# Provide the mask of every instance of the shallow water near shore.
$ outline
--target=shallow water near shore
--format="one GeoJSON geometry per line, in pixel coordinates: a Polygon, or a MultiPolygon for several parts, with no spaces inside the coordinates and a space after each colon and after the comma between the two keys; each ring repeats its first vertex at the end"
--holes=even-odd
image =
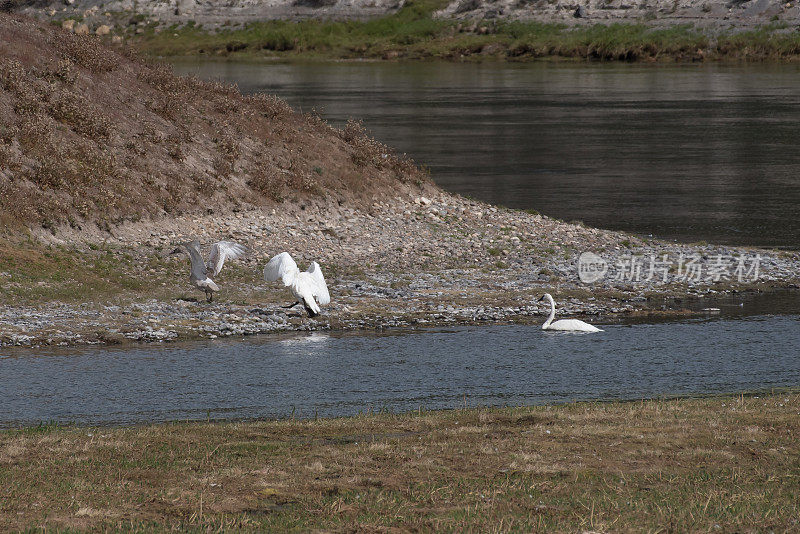
{"type": "Polygon", "coordinates": [[[338,126],[351,117],[361,120],[374,136],[432,169],[432,178],[447,190],[505,206],[533,210],[568,221],[580,220],[589,225],[684,241],[797,249],[800,221],[795,215],[800,199],[800,183],[796,177],[800,156],[796,148],[796,125],[800,119],[800,94],[796,90],[800,69],[797,65],[727,65],[559,64],[347,63],[277,64],[197,60],[175,62],[176,72],[237,83],[243,91],[277,94],[304,111],[314,111],[338,126]]]}
{"type": "Polygon", "coordinates": [[[582,400],[610,400],[736,392],[800,386],[800,315],[760,315],[736,318],[732,305],[720,315],[675,322],[602,325],[602,334],[544,333],[538,326],[500,325],[332,335],[321,333],[117,348],[33,349],[4,352],[0,359],[0,426],[9,427],[47,422],[94,424],[127,424],[185,420],[343,416],[371,410],[401,411],[492,405],[526,405],[582,400]]]}

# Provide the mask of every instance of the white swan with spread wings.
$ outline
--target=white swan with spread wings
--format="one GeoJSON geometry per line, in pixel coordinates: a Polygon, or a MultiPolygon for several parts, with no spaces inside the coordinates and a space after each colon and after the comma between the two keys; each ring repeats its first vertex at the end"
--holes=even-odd
{"type": "Polygon", "coordinates": [[[203,261],[200,251],[200,245],[198,241],[193,241],[189,243],[183,243],[170,254],[178,254],[185,252],[189,255],[191,262],[191,268],[190,281],[196,288],[205,292],[207,302],[213,302],[213,292],[219,291],[219,286],[210,278],[218,275],[227,259],[236,259],[245,254],[246,248],[239,244],[228,241],[221,241],[213,244],[206,262],[203,261]]]}
{"type": "Polygon", "coordinates": [[[266,281],[273,281],[281,279],[284,285],[290,289],[297,302],[285,307],[290,308],[302,303],[310,318],[321,314],[320,306],[324,306],[330,303],[330,296],[324,276],[318,263],[313,261],[306,272],[301,272],[290,254],[285,251],[272,258],[264,268],[264,277],[266,281]]]}

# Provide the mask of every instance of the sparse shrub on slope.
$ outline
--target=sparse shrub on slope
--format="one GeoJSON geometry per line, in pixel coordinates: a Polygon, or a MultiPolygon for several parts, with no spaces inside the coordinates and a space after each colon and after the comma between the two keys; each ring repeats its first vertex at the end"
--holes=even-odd
{"type": "Polygon", "coordinates": [[[23,18],[0,13],[0,207],[3,224],[39,224],[49,228],[93,222],[103,227],[123,220],[192,211],[332,196],[337,200],[368,201],[377,196],[396,194],[397,189],[420,186],[426,178],[414,165],[365,135],[363,129],[353,124],[340,132],[315,116],[297,113],[276,96],[243,96],[235,86],[174,76],[168,67],[145,63],[129,50],[109,48],[93,37],[79,36],[23,18]]]}

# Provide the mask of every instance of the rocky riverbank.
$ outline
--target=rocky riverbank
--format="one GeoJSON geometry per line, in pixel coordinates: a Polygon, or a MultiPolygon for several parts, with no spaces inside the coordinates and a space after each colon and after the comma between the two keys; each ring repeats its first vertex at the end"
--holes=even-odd
{"type": "Polygon", "coordinates": [[[98,36],[115,44],[126,42],[150,56],[205,56],[279,60],[365,60],[530,61],[545,58],[640,61],[789,61],[798,59],[800,8],[793,2],[762,0],[723,3],[692,0],[675,1],[654,0],[633,4],[620,0],[590,0],[572,3],[505,0],[438,0],[320,1],[233,0],[221,8],[218,4],[183,0],[147,2],[84,0],[36,3],[23,0],[6,0],[6,8],[59,26],[69,33],[98,36]]]}
{"type": "Polygon", "coordinates": [[[656,28],[665,28],[681,25],[690,25],[712,34],[730,30],[746,30],[772,23],[796,27],[800,22],[800,6],[795,2],[786,2],[775,0],[758,0],[719,2],[696,0],[647,0],[637,3],[624,0],[581,0],[570,3],[537,1],[501,0],[496,1],[482,0],[454,0],[443,9],[436,12],[436,17],[447,18],[472,19],[534,20],[542,22],[575,25],[623,23],[643,23],[656,28]]]}
{"type": "MultiPolygon", "coordinates": [[[[0,306],[0,343],[27,346],[158,341],[325,329],[338,330],[499,322],[540,322],[548,310],[535,301],[544,291],[555,295],[560,316],[621,316],[683,313],[671,299],[721,295],[734,291],[794,287],[800,282],[800,254],[700,244],[677,244],[563,222],[537,214],[502,208],[436,191],[429,198],[396,196],[363,208],[325,201],[167,219],[155,222],[126,223],[106,233],[64,232],[55,237],[48,233],[38,236],[52,247],[74,257],[100,255],[139,283],[139,289],[101,300],[83,293],[72,303],[50,302],[0,306]],[[303,270],[313,260],[322,264],[333,300],[320,317],[311,320],[299,311],[279,308],[292,300],[286,288],[262,281],[261,270],[271,256],[284,250],[290,252],[303,270]],[[188,285],[188,259],[169,255],[177,243],[195,238],[205,245],[225,238],[245,244],[251,251],[242,261],[230,262],[216,279],[222,290],[210,305],[188,285]]],[[[46,286],[59,281],[39,281],[46,286]]]]}
{"type": "MultiPolygon", "coordinates": [[[[222,7],[217,3],[194,0],[109,0],[58,0],[32,3],[19,0],[10,0],[9,5],[27,15],[56,21],[73,20],[69,27],[70,31],[103,35],[144,32],[149,25],[164,28],[173,25],[195,24],[213,30],[225,30],[238,26],[269,20],[361,20],[390,15],[412,3],[405,0],[231,0],[222,7]]],[[[623,0],[577,0],[573,2],[560,2],[505,0],[453,0],[435,3],[431,6],[434,17],[438,19],[532,21],[582,26],[600,23],[643,23],[656,28],[691,25],[712,33],[730,30],[747,30],[770,24],[783,25],[789,32],[800,23],[800,3],[774,0],[760,0],[717,2],[701,0],[648,0],[636,3],[623,0]]]]}

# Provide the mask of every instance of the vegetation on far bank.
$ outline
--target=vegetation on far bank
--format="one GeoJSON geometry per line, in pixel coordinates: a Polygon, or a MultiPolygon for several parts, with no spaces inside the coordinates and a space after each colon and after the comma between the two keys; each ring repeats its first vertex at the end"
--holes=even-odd
{"type": "Polygon", "coordinates": [[[800,52],[800,32],[786,32],[786,27],[776,23],[749,31],[713,35],[688,25],[680,25],[669,28],[653,28],[644,23],[623,23],[570,26],[563,24],[498,20],[464,21],[434,18],[432,13],[443,5],[436,0],[418,0],[408,3],[395,14],[364,21],[305,20],[301,21],[273,20],[248,24],[243,27],[209,31],[192,23],[163,29],[152,26],[143,34],[130,36],[137,47],[150,54],[166,56],[191,56],[196,55],[246,57],[341,59],[369,58],[378,59],[443,59],[447,60],[486,59],[521,61],[545,58],[616,60],[673,60],[696,61],[711,59],[762,60],[795,58],[800,52]]]}
{"type": "Polygon", "coordinates": [[[794,531],[800,528],[800,441],[800,396],[796,392],[766,395],[608,403],[583,403],[536,407],[367,415],[339,420],[163,424],[121,428],[60,427],[51,425],[0,431],[0,530],[38,528],[149,531],[240,529],[246,531],[337,530],[589,531],[794,531]]]}

